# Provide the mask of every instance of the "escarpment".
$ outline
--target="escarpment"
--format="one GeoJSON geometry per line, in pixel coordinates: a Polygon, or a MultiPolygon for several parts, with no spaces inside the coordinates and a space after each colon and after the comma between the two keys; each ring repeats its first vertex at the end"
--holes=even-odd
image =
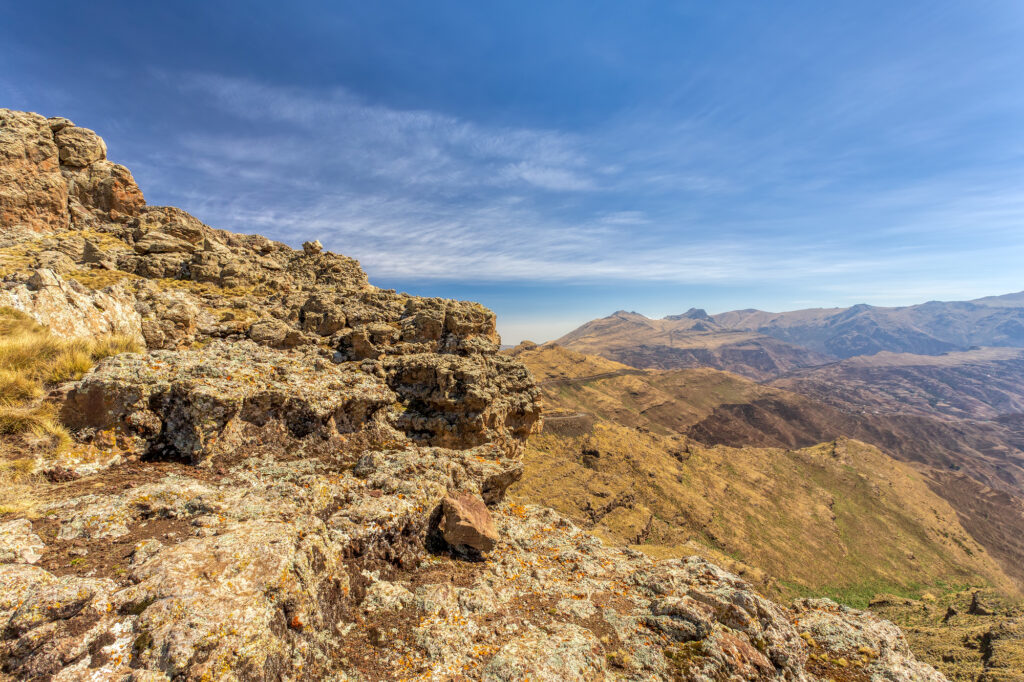
{"type": "Polygon", "coordinates": [[[79,380],[52,385],[44,397],[74,436],[59,450],[26,449],[14,437],[2,436],[4,462],[35,477],[34,497],[0,517],[0,667],[10,679],[194,680],[563,679],[822,679],[839,670],[850,679],[941,680],[942,676],[913,658],[898,628],[824,600],[780,606],[757,595],[747,583],[698,558],[654,562],[639,553],[606,547],[550,510],[509,504],[503,493],[521,474],[521,445],[540,417],[539,391],[519,360],[499,355],[494,315],[478,304],[410,296],[371,286],[357,262],[308,242],[300,251],[264,238],[217,231],[179,209],[147,206],[128,169],[108,161],[106,146],[96,134],[65,120],[0,109],[0,304],[9,315],[28,315],[65,339],[117,333],[136,339],[143,350],[104,358],[79,380]]]}

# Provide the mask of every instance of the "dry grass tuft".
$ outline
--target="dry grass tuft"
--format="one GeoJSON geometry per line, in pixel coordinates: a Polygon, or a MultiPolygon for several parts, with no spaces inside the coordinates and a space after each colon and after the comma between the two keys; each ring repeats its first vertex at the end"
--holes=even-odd
{"type": "Polygon", "coordinates": [[[70,437],[57,419],[55,407],[38,401],[46,386],[80,378],[100,359],[123,352],[135,352],[140,350],[136,342],[128,337],[114,335],[88,339],[65,340],[55,336],[24,313],[7,307],[0,307],[0,435],[13,436],[28,434],[49,439],[54,449],[61,449],[70,443],[70,437]]]}
{"type": "Polygon", "coordinates": [[[143,279],[136,275],[118,270],[108,270],[101,268],[94,269],[84,269],[76,270],[70,274],[70,278],[74,279],[88,288],[96,290],[103,289],[109,286],[125,283],[129,283],[127,284],[143,279]]]}
{"type": "Polygon", "coordinates": [[[40,482],[41,477],[36,471],[36,462],[34,458],[26,457],[17,459],[0,461],[0,514],[12,514],[16,513],[31,516],[37,506],[37,499],[33,491],[40,482]]]}

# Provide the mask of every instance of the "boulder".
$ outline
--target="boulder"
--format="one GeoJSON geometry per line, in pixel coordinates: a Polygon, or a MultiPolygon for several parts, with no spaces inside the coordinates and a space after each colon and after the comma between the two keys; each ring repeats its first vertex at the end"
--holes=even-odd
{"type": "Polygon", "coordinates": [[[75,125],[71,120],[64,117],[51,117],[47,119],[47,124],[51,131],[55,133],[66,127],[75,125]]]}
{"type": "Polygon", "coordinates": [[[483,552],[489,552],[496,546],[499,538],[488,510],[483,500],[468,494],[454,496],[446,496],[442,503],[442,514],[439,525],[440,530],[445,541],[454,547],[468,547],[483,552]]]}
{"type": "Polygon", "coordinates": [[[383,364],[389,385],[407,405],[398,426],[415,439],[433,445],[455,448],[471,447],[488,442],[498,443],[515,450],[533,429],[540,415],[539,394],[530,375],[518,361],[504,356],[473,355],[463,356],[429,353],[386,358],[383,364]]]}
{"type": "Polygon", "coordinates": [[[104,334],[122,334],[142,342],[142,319],[135,309],[135,299],[123,286],[115,285],[100,291],[87,289],[74,280],[66,279],[49,269],[42,268],[34,271],[26,283],[0,282],[0,306],[7,306],[26,313],[63,338],[92,337],[104,334]]]}
{"type": "Polygon", "coordinates": [[[107,219],[120,222],[128,218],[138,216],[145,204],[144,197],[129,170],[123,166],[105,160],[94,162],[84,168],[63,168],[63,175],[68,184],[69,196],[79,204],[82,214],[93,212],[92,218],[96,222],[103,222],[107,219]]]}
{"type": "Polygon", "coordinates": [[[172,238],[192,245],[189,251],[200,250],[206,239],[214,232],[193,216],[183,210],[173,207],[165,207],[147,206],[140,212],[139,227],[136,233],[136,240],[143,238],[148,232],[155,231],[167,235],[172,238]]]}
{"type": "Polygon", "coordinates": [[[302,333],[282,321],[273,318],[257,322],[250,327],[248,337],[257,343],[274,348],[292,348],[302,344],[305,340],[302,333]]]}
{"type": "Polygon", "coordinates": [[[106,146],[103,140],[93,131],[89,129],[75,126],[62,126],[55,132],[54,139],[59,151],[59,158],[62,165],[73,167],[84,167],[106,158],[106,146]]]}

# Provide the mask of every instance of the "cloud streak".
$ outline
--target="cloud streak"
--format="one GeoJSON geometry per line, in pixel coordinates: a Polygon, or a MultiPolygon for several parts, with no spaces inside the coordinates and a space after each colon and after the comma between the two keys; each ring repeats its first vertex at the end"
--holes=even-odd
{"type": "Polygon", "coordinates": [[[840,198],[812,180],[813,169],[794,170],[806,150],[766,154],[771,137],[750,148],[695,120],[667,125],[638,121],[581,135],[554,130],[491,126],[432,111],[395,109],[367,102],[342,88],[320,90],[277,86],[214,75],[164,76],[185,94],[237,124],[232,133],[183,134],[171,156],[142,165],[164,187],[176,188],[169,197],[218,227],[265,234],[294,244],[316,237],[331,249],[360,259],[372,277],[403,280],[584,282],[635,281],[699,284],[801,281],[903,271],[947,259],[938,244],[921,238],[926,220],[938,231],[956,224],[952,216],[975,219],[998,231],[1024,213],[1019,196],[1008,194],[995,204],[980,190],[953,199],[944,187],[944,220],[930,204],[938,187],[929,183],[859,198],[850,186],[840,198]],[[821,212],[780,203],[779,187],[851,207],[829,225],[821,212]],[[892,223],[874,226],[892,242],[868,252],[850,249],[852,227],[878,221],[879,214],[889,215],[892,223]]]}

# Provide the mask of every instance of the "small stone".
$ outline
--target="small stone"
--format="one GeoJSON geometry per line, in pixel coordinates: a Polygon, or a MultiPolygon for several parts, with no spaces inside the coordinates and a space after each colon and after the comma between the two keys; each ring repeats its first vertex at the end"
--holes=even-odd
{"type": "Polygon", "coordinates": [[[55,133],[67,127],[74,126],[74,123],[68,119],[63,117],[51,117],[47,119],[50,130],[55,133]]]}
{"type": "Polygon", "coordinates": [[[17,519],[0,524],[0,563],[20,563],[33,564],[38,561],[45,546],[39,537],[34,533],[31,522],[26,519],[17,519]]]}
{"type": "Polygon", "coordinates": [[[302,246],[304,251],[306,255],[316,255],[322,253],[323,247],[319,240],[315,240],[311,241],[304,242],[302,246]]]}
{"type": "Polygon", "coordinates": [[[469,494],[463,494],[456,496],[446,496],[442,503],[442,516],[440,522],[440,527],[444,540],[453,547],[465,546],[484,552],[492,550],[496,545],[499,538],[490,514],[482,500],[469,494]]]}

